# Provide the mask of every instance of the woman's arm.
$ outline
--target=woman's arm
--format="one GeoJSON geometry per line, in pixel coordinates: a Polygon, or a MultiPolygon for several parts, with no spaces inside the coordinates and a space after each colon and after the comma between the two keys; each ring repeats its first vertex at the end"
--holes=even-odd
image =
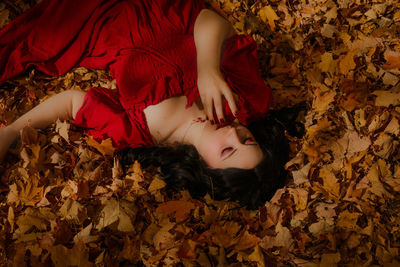
{"type": "Polygon", "coordinates": [[[0,160],[1,162],[9,147],[15,140],[18,136],[21,130],[28,125],[34,128],[44,128],[55,122],[58,118],[62,120],[69,119],[75,119],[77,113],[83,103],[86,92],[74,90],[68,90],[53,96],[43,102],[28,112],[6,127],[0,130],[0,160]]]}
{"type": "Polygon", "coordinates": [[[237,109],[233,93],[225,81],[220,71],[220,67],[221,49],[224,41],[235,33],[234,29],[230,23],[211,10],[203,9],[197,17],[194,27],[194,37],[197,53],[198,85],[199,93],[208,118],[214,121],[224,123],[224,118],[222,100],[222,96],[225,97],[233,114],[237,113],[237,109]],[[213,118],[213,110],[214,106],[218,118],[213,118]]]}

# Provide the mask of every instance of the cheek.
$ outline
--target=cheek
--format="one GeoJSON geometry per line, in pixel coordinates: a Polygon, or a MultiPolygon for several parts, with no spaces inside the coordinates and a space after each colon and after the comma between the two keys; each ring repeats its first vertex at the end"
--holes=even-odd
{"type": "Polygon", "coordinates": [[[203,159],[209,166],[213,166],[220,158],[220,154],[221,148],[224,144],[222,142],[221,138],[216,138],[216,136],[214,136],[210,135],[203,139],[200,145],[197,149],[198,152],[203,159]]]}
{"type": "Polygon", "coordinates": [[[210,143],[206,143],[208,144],[204,144],[198,151],[200,155],[208,165],[212,165],[212,163],[216,162],[216,161],[218,158],[218,148],[215,144],[213,145],[210,143]]]}

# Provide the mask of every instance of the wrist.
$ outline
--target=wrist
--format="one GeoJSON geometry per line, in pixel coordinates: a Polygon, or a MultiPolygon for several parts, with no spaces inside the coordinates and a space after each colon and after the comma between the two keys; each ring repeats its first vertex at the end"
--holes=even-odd
{"type": "Polygon", "coordinates": [[[7,134],[7,135],[11,137],[16,138],[19,136],[19,131],[20,133],[19,129],[17,129],[13,123],[9,125],[4,128],[4,130],[7,134]]]}

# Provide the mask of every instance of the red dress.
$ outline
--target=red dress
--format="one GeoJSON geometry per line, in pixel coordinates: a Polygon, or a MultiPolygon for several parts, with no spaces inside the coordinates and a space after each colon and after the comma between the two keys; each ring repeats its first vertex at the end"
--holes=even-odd
{"type": "MultiPolygon", "coordinates": [[[[0,84],[24,71],[31,65],[48,75],[61,75],[77,66],[96,69],[107,69],[116,80],[118,90],[111,90],[97,87],[89,90],[73,124],[85,128],[86,132],[98,140],[110,137],[117,150],[127,147],[154,146],[143,111],[148,105],[153,105],[173,96],[182,95],[187,96],[187,107],[191,106],[199,95],[197,88],[196,50],[193,35],[194,22],[201,9],[205,7],[202,0],[142,0],[92,0],[88,1],[74,0],[44,0],[0,30],[0,84]]],[[[245,125],[266,115],[269,104],[271,90],[263,81],[259,68],[255,42],[250,36],[235,35],[225,42],[221,63],[221,71],[232,90],[239,95],[239,121],[245,125]]],[[[223,108],[228,119],[232,119],[232,115],[226,102],[223,108]]]]}

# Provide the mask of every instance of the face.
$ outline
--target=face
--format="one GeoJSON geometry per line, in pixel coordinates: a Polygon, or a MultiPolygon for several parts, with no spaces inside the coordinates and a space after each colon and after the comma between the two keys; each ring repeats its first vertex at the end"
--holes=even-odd
{"type": "Polygon", "coordinates": [[[227,168],[231,167],[245,169],[251,169],[258,165],[263,156],[262,151],[251,133],[247,128],[240,124],[236,121],[230,125],[217,129],[215,125],[207,125],[202,132],[195,147],[205,162],[212,168],[227,168]]]}

